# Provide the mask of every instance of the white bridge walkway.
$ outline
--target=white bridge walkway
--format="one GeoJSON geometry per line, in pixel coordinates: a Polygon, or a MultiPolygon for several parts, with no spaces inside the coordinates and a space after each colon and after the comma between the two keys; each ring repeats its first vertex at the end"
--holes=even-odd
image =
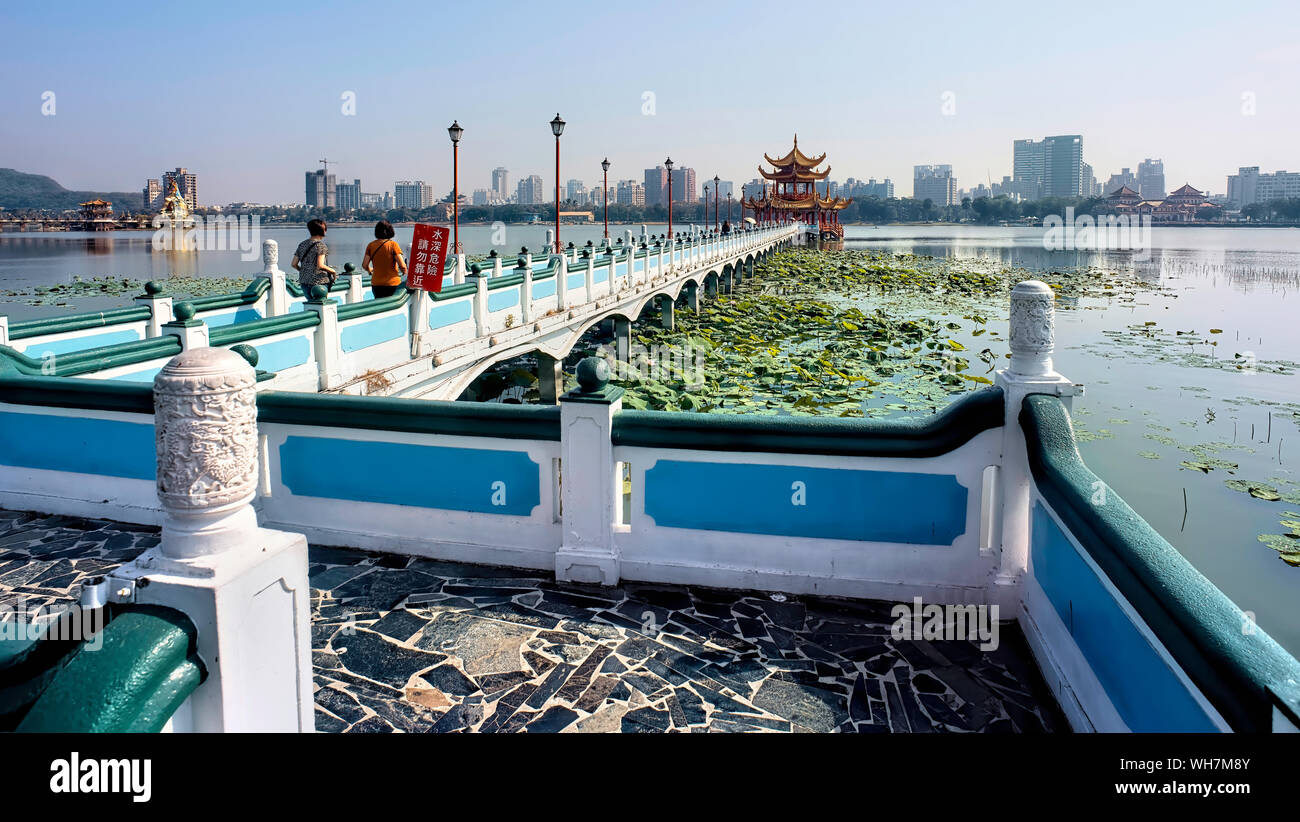
{"type": "Polygon", "coordinates": [[[242,293],[176,300],[153,282],[132,306],[102,312],[13,323],[0,315],[0,352],[21,374],[79,377],[148,384],[177,353],[207,346],[235,349],[261,370],[257,390],[358,394],[453,400],[492,365],[535,351],[539,361],[539,387],[543,402],[555,403],[563,389],[561,363],[588,328],[612,319],[620,359],[629,355],[630,324],[657,301],[663,323],[671,326],[677,300],[697,309],[701,293],[728,292],[736,279],[752,273],[754,263],[801,237],[799,223],[725,233],[691,230],[670,240],[627,231],[616,242],[533,257],[526,248],[513,258],[493,253],[486,262],[469,265],[463,253],[448,261],[440,293],[408,292],[374,300],[362,272],[350,266],[331,290],[319,285],[306,295],[280,266],[276,241],[263,242],[263,271],[242,293]]]}
{"type": "Polygon", "coordinates": [[[752,272],[754,263],[797,238],[796,225],[730,234],[700,234],[679,239],[672,245],[626,231],[626,239],[607,248],[575,249],[566,255],[552,254],[541,268],[523,253],[513,269],[505,268],[499,256],[491,269],[472,266],[464,281],[437,294],[415,293],[407,299],[410,322],[409,351],[402,351],[394,339],[342,354],[369,352],[331,379],[331,368],[325,367],[320,391],[453,400],[494,364],[535,351],[539,361],[539,386],[544,402],[555,402],[562,391],[561,361],[588,329],[603,321],[613,319],[618,359],[628,359],[631,323],[657,301],[663,322],[671,327],[675,303],[682,297],[692,309],[698,308],[701,288],[708,295],[729,291],[736,280],[752,272]]]}

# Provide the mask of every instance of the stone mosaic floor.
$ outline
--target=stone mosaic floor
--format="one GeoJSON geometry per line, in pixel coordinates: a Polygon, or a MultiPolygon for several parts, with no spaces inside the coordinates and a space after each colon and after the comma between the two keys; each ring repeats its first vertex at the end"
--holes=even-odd
{"type": "MultiPolygon", "coordinates": [[[[1067,730],[1014,625],[1002,625],[1000,648],[987,654],[968,642],[893,641],[888,604],[802,596],[781,599],[762,593],[626,583],[614,589],[560,584],[537,572],[312,547],[311,558],[313,655],[317,730],[330,732],[1031,732],[1067,730]]],[[[75,598],[83,578],[103,573],[157,542],[157,530],[106,522],[0,511],[0,607],[75,598]]]]}

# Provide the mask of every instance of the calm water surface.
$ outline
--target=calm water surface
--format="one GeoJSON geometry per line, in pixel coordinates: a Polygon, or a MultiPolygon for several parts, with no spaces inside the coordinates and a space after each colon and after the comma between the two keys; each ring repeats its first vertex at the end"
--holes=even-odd
{"type": "MultiPolygon", "coordinates": [[[[1051,283],[1051,272],[1093,266],[1134,275],[1162,289],[1136,296],[1086,300],[1057,314],[1056,369],[1087,389],[1074,405],[1083,454],[1089,466],[1204,573],[1293,653],[1300,656],[1300,619],[1294,606],[1300,593],[1300,569],[1286,565],[1256,535],[1285,533],[1281,519],[1300,520],[1300,504],[1259,500],[1225,486],[1230,478],[1266,482],[1284,493],[1300,493],[1300,462],[1300,373],[1279,363],[1300,361],[1300,229],[1156,228],[1150,260],[1138,261],[1130,252],[1054,252],[1043,250],[1040,229],[955,226],[849,226],[847,248],[986,260],[1030,270],[1051,283]],[[1181,465],[1208,455],[1238,466],[1206,472],[1181,465]],[[1262,366],[1253,370],[1221,365],[1252,360],[1262,366]]],[[[262,264],[242,260],[239,250],[178,254],[152,251],[149,232],[0,234],[0,291],[29,292],[33,287],[99,276],[133,278],[255,276],[262,264]]],[[[462,241],[469,253],[542,249],[546,226],[508,226],[496,235],[489,226],[462,226],[462,241]]],[[[327,235],[333,265],[358,262],[373,233],[369,226],[334,226],[327,235]]],[[[74,306],[29,306],[19,297],[0,298],[0,310],[17,318],[125,304],[124,297],[83,299],[74,306]]],[[[976,338],[964,330],[955,337],[973,351],[990,346],[999,357],[1005,353],[1006,305],[991,305],[988,329],[1000,332],[976,338]]],[[[282,267],[305,232],[293,227],[262,231],[281,245],[282,267]]],[[[564,241],[600,241],[602,226],[563,226],[564,241]]],[[[399,226],[398,240],[408,243],[412,229],[399,226]]],[[[611,226],[611,234],[618,237],[627,226],[611,226]]]]}

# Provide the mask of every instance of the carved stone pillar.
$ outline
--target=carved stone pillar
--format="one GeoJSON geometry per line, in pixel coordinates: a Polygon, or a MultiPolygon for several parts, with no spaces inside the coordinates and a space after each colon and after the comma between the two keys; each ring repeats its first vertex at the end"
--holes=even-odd
{"type": "Polygon", "coordinates": [[[161,551],[166,557],[182,559],[215,554],[238,547],[241,538],[258,526],[251,503],[256,494],[258,474],[258,435],[256,423],[256,378],[254,368],[235,352],[218,348],[199,348],[174,357],[154,379],[158,495],[164,511],[161,551]]]}
{"type": "Polygon", "coordinates": [[[1002,455],[998,484],[1001,514],[996,527],[999,562],[990,587],[990,603],[997,603],[1005,614],[1019,607],[1020,583],[1028,566],[1030,533],[1030,512],[1033,500],[1032,483],[1024,435],[1018,422],[1023,400],[1029,394],[1051,394],[1061,397],[1068,410],[1073,396],[1082,393],[1082,386],[1076,386],[1053,369],[1052,355],[1054,348],[1054,293],[1045,283],[1033,280],[1020,282],[1013,288],[1010,299],[1010,347],[1012,356],[1008,368],[997,371],[996,384],[1003,389],[1005,408],[1002,455]]]}
{"type": "Polygon", "coordinates": [[[1013,374],[1021,376],[1045,376],[1053,373],[1052,354],[1054,350],[1054,294],[1049,286],[1040,280],[1021,281],[1013,288],[1010,305],[1010,338],[1009,343],[1012,355],[1009,370],[1013,374]]]}
{"type": "Polygon", "coordinates": [[[259,441],[254,370],[243,357],[226,349],[198,348],[175,356],[154,379],[158,495],[164,513],[161,543],[115,570],[103,583],[104,599],[172,607],[185,613],[197,628],[197,649],[209,676],[171,718],[171,730],[207,732],[314,731],[306,539],[300,534],[259,528],[252,503],[259,486],[259,441]]]}
{"type": "Polygon", "coordinates": [[[270,282],[267,298],[266,316],[281,316],[288,313],[290,301],[286,283],[286,273],[278,267],[278,243],[272,239],[263,240],[263,250],[262,254],[264,269],[263,274],[270,282]]]}

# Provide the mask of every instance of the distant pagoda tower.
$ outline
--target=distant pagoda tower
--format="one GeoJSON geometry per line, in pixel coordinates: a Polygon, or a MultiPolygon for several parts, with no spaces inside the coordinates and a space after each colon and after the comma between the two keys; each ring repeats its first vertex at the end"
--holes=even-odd
{"type": "Polygon", "coordinates": [[[83,224],[83,230],[90,231],[103,231],[112,230],[115,226],[115,220],[112,209],[112,202],[101,199],[94,199],[80,204],[80,218],[83,224]]]}
{"type": "Polygon", "coordinates": [[[828,183],[819,193],[817,184],[826,180],[831,170],[829,166],[821,170],[817,168],[826,158],[825,153],[813,159],[800,151],[796,133],[792,149],[784,157],[774,158],[764,153],[765,161],[774,167],[774,171],[767,171],[760,165],[757,170],[771,185],[764,185],[761,197],[752,196],[741,204],[753,211],[755,220],[761,223],[777,223],[802,222],[821,239],[842,240],[843,228],[839,221],[838,212],[851,204],[852,198],[829,197],[828,183]]]}

